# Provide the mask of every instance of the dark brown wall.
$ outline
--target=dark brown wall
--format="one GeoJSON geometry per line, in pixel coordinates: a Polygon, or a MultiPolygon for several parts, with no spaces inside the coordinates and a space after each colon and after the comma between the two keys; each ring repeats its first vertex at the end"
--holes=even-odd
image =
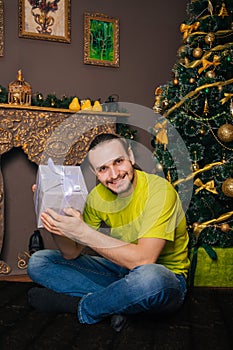
{"type": "MultiPolygon", "coordinates": [[[[117,93],[120,97],[120,101],[138,104],[151,108],[154,101],[154,91],[157,86],[165,83],[171,79],[171,70],[176,60],[176,53],[182,41],[182,36],[179,31],[179,27],[186,17],[186,8],[188,0],[145,1],[133,0],[129,1],[121,0],[114,1],[104,0],[71,0],[71,44],[22,38],[18,38],[18,0],[5,0],[4,12],[5,28],[5,43],[4,56],[0,58],[0,85],[7,87],[8,83],[16,79],[18,69],[22,69],[25,80],[31,84],[34,93],[39,92],[45,94],[54,93],[59,97],[66,95],[76,95],[82,98],[89,97],[93,99],[101,98],[103,103],[110,94],[117,93]],[[93,66],[83,64],[83,15],[84,11],[104,13],[120,19],[120,68],[93,66]]],[[[35,228],[35,222],[31,189],[31,184],[35,182],[36,166],[29,161],[21,149],[14,149],[3,156],[2,167],[5,186],[6,216],[6,224],[5,239],[2,256],[12,266],[14,275],[23,272],[17,268],[17,253],[28,249],[28,238],[35,228]]],[[[51,238],[43,233],[46,245],[51,246],[51,238]]]]}
{"type": "Polygon", "coordinates": [[[82,98],[88,97],[95,98],[101,97],[103,102],[111,93],[119,93],[121,101],[137,103],[149,107],[153,106],[154,90],[156,86],[170,80],[171,69],[175,61],[177,49],[180,45],[182,36],[179,31],[179,26],[186,17],[186,8],[187,0],[143,1],[135,0],[128,1],[122,0],[113,1],[105,0],[71,0],[72,29],[71,44],[29,39],[18,37],[18,9],[17,0],[5,0],[5,55],[0,60],[0,84],[7,87],[8,83],[16,79],[17,69],[22,68],[24,77],[32,86],[34,92],[40,91],[45,94],[56,92],[57,96],[68,95],[77,95],[82,98]],[[101,12],[120,19],[120,68],[113,68],[87,65],[83,65],[83,15],[84,11],[101,12]]]}

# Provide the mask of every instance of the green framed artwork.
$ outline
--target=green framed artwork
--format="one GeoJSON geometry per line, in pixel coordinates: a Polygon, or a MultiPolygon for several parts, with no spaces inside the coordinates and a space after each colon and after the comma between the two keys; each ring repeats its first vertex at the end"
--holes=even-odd
{"type": "Polygon", "coordinates": [[[110,17],[104,14],[94,13],[84,13],[84,63],[87,64],[115,67],[119,67],[119,19],[117,18],[110,17]]]}

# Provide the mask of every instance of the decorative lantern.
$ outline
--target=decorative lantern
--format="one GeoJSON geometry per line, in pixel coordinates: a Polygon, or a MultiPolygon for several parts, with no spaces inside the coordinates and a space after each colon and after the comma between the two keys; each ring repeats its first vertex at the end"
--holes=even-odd
{"type": "Polygon", "coordinates": [[[16,81],[10,83],[8,87],[8,102],[9,104],[20,105],[30,106],[31,104],[31,98],[32,94],[31,87],[29,83],[25,82],[22,76],[22,72],[20,69],[18,72],[18,76],[16,81]]]}

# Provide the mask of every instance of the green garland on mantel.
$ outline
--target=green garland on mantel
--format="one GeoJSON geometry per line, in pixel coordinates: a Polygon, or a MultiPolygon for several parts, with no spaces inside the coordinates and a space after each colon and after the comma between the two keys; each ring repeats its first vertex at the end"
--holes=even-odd
{"type": "Polygon", "coordinates": [[[7,103],[8,101],[8,92],[6,88],[0,85],[0,103],[7,103]]]}
{"type": "MultiPolygon", "coordinates": [[[[32,106],[45,107],[59,108],[64,109],[68,109],[71,102],[75,96],[63,96],[59,98],[54,94],[49,94],[44,98],[42,93],[38,92],[32,96],[31,104],[32,106]]],[[[117,133],[128,139],[132,140],[135,139],[137,131],[132,129],[128,125],[121,123],[117,123],[117,133]]],[[[0,103],[8,103],[8,90],[4,87],[0,85],[0,103]]],[[[120,112],[117,108],[117,101],[115,104],[112,96],[109,96],[105,104],[104,102],[104,107],[107,106],[107,103],[111,102],[111,106],[114,108],[114,112],[120,112]]],[[[89,98],[85,98],[90,100],[92,106],[95,101],[89,98]]],[[[80,105],[81,101],[78,97],[80,105]]],[[[101,103],[100,99],[97,100],[101,103]]]]}

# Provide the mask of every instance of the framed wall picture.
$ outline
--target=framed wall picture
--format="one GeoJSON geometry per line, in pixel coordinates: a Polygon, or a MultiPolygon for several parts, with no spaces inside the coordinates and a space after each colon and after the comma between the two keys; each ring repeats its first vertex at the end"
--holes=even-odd
{"type": "Polygon", "coordinates": [[[70,12],[71,14],[70,1],[72,0],[53,0],[55,1],[47,0],[18,0],[19,14],[19,37],[34,39],[46,40],[53,41],[61,42],[70,43],[71,39],[70,37],[71,33],[70,12]]]}
{"type": "Polygon", "coordinates": [[[4,13],[3,4],[3,0],[0,0],[0,56],[3,56],[4,52],[4,13]]]}
{"type": "Polygon", "coordinates": [[[117,18],[110,17],[106,15],[97,13],[89,13],[85,12],[84,15],[84,63],[87,64],[115,67],[119,67],[119,19],[117,18]]]}

